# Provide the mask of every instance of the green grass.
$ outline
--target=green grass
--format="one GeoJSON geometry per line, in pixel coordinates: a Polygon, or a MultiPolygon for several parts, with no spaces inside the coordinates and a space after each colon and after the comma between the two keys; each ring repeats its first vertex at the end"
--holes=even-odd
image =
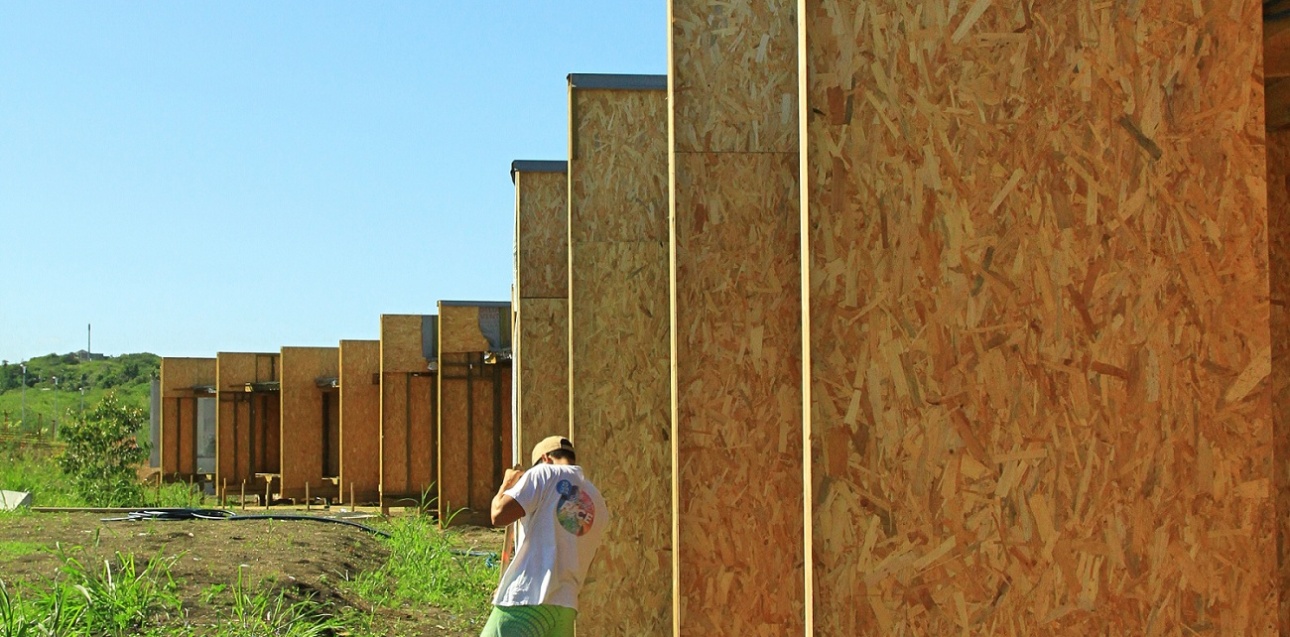
{"type": "Polygon", "coordinates": [[[371,603],[391,607],[403,604],[436,606],[457,614],[480,616],[486,615],[499,572],[484,559],[454,554],[448,538],[433,519],[420,515],[395,518],[388,527],[393,537],[382,541],[388,545],[391,557],[382,568],[362,573],[352,585],[357,593],[371,603]]]}
{"type": "Polygon", "coordinates": [[[37,553],[46,549],[48,545],[33,542],[11,541],[0,541],[0,559],[10,558],[37,553]]]}

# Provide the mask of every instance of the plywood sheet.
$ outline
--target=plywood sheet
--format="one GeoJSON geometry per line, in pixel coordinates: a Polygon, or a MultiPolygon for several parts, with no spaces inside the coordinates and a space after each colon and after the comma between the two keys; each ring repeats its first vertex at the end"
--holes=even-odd
{"type": "Polygon", "coordinates": [[[239,488],[242,481],[246,480],[248,493],[257,493],[260,485],[255,483],[254,472],[276,473],[280,465],[280,403],[278,395],[272,392],[248,393],[243,390],[246,383],[279,381],[279,353],[237,353],[221,352],[216,355],[216,382],[218,406],[216,416],[217,442],[216,448],[217,470],[216,483],[222,487],[226,482],[230,489],[239,488]]]}
{"type": "Polygon", "coordinates": [[[564,299],[521,299],[517,322],[516,379],[520,387],[517,394],[519,422],[516,428],[515,448],[523,459],[537,442],[551,435],[570,435],[569,422],[568,302],[564,299]]]}
{"type": "Polygon", "coordinates": [[[674,143],[678,152],[798,152],[797,81],[797,25],[795,0],[670,0],[669,5],[670,33],[669,73],[672,86],[674,143]]]}
{"type": "Polygon", "coordinates": [[[422,325],[425,317],[418,315],[383,315],[381,338],[381,496],[385,504],[417,505],[436,496],[434,461],[436,454],[434,381],[424,354],[422,325]]]}
{"type": "Polygon", "coordinates": [[[809,246],[810,496],[815,635],[953,634],[1064,635],[1277,634],[1276,531],[1272,514],[1273,426],[1267,379],[1270,363],[1266,195],[1258,2],[1014,3],[873,1],[806,3],[806,218],[809,246]]]}
{"type": "Polygon", "coordinates": [[[439,400],[438,420],[439,448],[439,519],[446,521],[461,509],[469,507],[471,474],[473,468],[470,461],[472,441],[470,434],[472,413],[471,402],[473,394],[471,387],[477,380],[474,376],[479,358],[468,354],[440,354],[437,391],[439,400]]]}
{"type": "Polygon", "coordinates": [[[472,305],[450,305],[441,303],[439,309],[439,353],[449,353],[482,352],[490,350],[490,344],[480,328],[480,307],[472,305]]]}
{"type": "Polygon", "coordinates": [[[784,153],[676,154],[675,159],[675,361],[676,405],[674,428],[679,623],[681,635],[775,635],[803,633],[803,577],[801,331],[797,157],[784,153]]]}
{"type": "Polygon", "coordinates": [[[342,500],[349,502],[351,492],[359,502],[371,502],[379,499],[380,473],[380,342],[375,340],[342,340],[339,347],[341,432],[340,484],[342,500]]]}
{"type": "MultiPolygon", "coordinates": [[[[669,398],[667,192],[667,100],[665,91],[575,88],[570,93],[569,229],[570,237],[569,358],[570,434],[589,478],[598,486],[614,516],[580,598],[580,631],[598,635],[663,635],[671,632],[670,452],[667,444],[669,398]]],[[[526,459],[535,437],[522,450],[526,459]]]]}
{"type": "Polygon", "coordinates": [[[1269,305],[1272,358],[1270,381],[1272,396],[1273,442],[1275,511],[1277,541],[1277,589],[1280,594],[1278,625],[1282,634],[1290,634],[1290,560],[1286,540],[1290,535],[1290,310],[1290,237],[1290,129],[1269,133],[1267,141],[1268,185],[1268,230],[1271,301],[1269,305]]]}
{"type": "Polygon", "coordinates": [[[325,403],[328,393],[318,386],[318,379],[339,377],[339,349],[335,347],[283,347],[281,353],[281,434],[283,443],[280,447],[281,498],[304,499],[307,484],[311,495],[335,495],[337,488],[330,482],[324,483],[325,447],[325,403]]]}
{"type": "Polygon", "coordinates": [[[569,162],[569,233],[571,244],[598,241],[665,241],[667,236],[667,153],[666,92],[659,90],[612,90],[575,88],[570,91],[570,130],[571,158],[569,162]]]}
{"type": "Polygon", "coordinates": [[[566,298],[568,293],[568,237],[567,172],[520,172],[515,173],[517,236],[517,262],[516,291],[517,298],[566,298]]]}
{"type": "Polygon", "coordinates": [[[160,364],[161,410],[160,437],[158,444],[161,454],[161,473],[166,476],[191,474],[196,470],[195,444],[196,424],[195,415],[196,405],[192,388],[196,386],[214,386],[216,381],[216,360],[212,358],[195,358],[163,357],[160,364]]]}

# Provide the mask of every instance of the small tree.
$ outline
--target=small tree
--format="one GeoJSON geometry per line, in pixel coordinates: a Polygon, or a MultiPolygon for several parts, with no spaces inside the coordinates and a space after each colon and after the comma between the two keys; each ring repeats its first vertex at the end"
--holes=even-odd
{"type": "Polygon", "coordinates": [[[141,409],[121,403],[114,392],[109,392],[91,411],[78,417],[75,423],[61,430],[60,435],[68,445],[59,460],[60,466],[71,478],[78,494],[91,506],[128,506],[142,502],[143,492],[135,470],[150,455],[147,446],[138,444],[135,438],[147,421],[141,409]]]}

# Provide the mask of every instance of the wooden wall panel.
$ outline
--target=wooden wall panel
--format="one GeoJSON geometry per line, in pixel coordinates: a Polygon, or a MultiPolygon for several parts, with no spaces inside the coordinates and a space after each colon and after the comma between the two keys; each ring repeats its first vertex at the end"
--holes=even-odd
{"type": "Polygon", "coordinates": [[[804,617],[800,243],[797,174],[798,155],[796,3],[790,0],[720,2],[715,0],[672,0],[670,7],[671,128],[674,369],[673,449],[674,453],[677,635],[803,635],[804,617]]]}
{"type": "Polygon", "coordinates": [[[439,310],[439,353],[450,353],[482,352],[490,349],[489,343],[479,327],[479,307],[471,305],[450,304],[441,304],[439,310]]]}
{"type": "Polygon", "coordinates": [[[270,382],[279,380],[279,353],[235,353],[221,352],[216,355],[216,383],[218,404],[216,418],[217,440],[217,470],[216,483],[222,486],[226,483],[232,494],[245,479],[248,494],[262,493],[263,483],[257,483],[254,473],[278,473],[280,459],[280,400],[275,392],[248,393],[243,389],[246,383],[270,382]]]}
{"type": "Polygon", "coordinates": [[[195,445],[196,425],[195,413],[196,405],[192,388],[196,386],[214,386],[216,381],[216,360],[212,358],[195,358],[163,357],[160,364],[161,410],[160,437],[158,444],[161,454],[161,473],[166,476],[177,474],[184,476],[192,474],[196,469],[195,445]]]}
{"type": "MultiPolygon", "coordinates": [[[[438,431],[441,442],[439,482],[443,490],[440,502],[440,518],[442,522],[488,525],[491,499],[501,481],[506,459],[510,457],[513,432],[510,395],[501,396],[503,377],[512,374],[511,365],[499,358],[497,363],[484,363],[484,353],[493,349],[480,326],[482,307],[496,308],[502,317],[510,318],[510,304],[493,302],[439,302],[439,396],[438,431]]],[[[509,321],[499,328],[508,330],[509,321]]]]}
{"type": "Polygon", "coordinates": [[[453,517],[454,512],[468,506],[470,497],[469,488],[471,438],[468,423],[471,417],[469,384],[465,379],[472,356],[465,354],[440,354],[437,391],[440,408],[438,412],[439,460],[439,519],[446,521],[453,517]]]}
{"type": "Polygon", "coordinates": [[[326,392],[317,385],[320,378],[335,378],[339,376],[339,349],[335,347],[283,347],[281,353],[281,441],[280,450],[281,498],[304,499],[307,484],[311,496],[335,496],[338,489],[329,481],[324,482],[325,449],[324,404],[326,392]]]}
{"type": "Polygon", "coordinates": [[[516,294],[518,298],[566,298],[568,293],[568,243],[567,172],[563,169],[558,171],[535,172],[520,170],[514,172],[516,195],[517,241],[517,259],[516,294]]]}
{"type": "Polygon", "coordinates": [[[436,450],[433,379],[423,345],[423,323],[426,318],[421,315],[382,315],[381,345],[381,495],[383,504],[418,505],[423,497],[434,497],[436,493],[434,481],[436,450]]]}
{"type": "Polygon", "coordinates": [[[339,346],[341,431],[340,487],[342,499],[348,503],[351,492],[359,502],[379,501],[380,476],[380,340],[342,340],[339,346]]]}
{"type": "Polygon", "coordinates": [[[514,448],[523,458],[537,441],[551,435],[569,436],[568,348],[568,191],[567,162],[542,162],[546,170],[541,172],[521,169],[535,162],[517,162],[512,166],[516,192],[517,246],[514,356],[516,414],[514,448]]]}
{"type": "Polygon", "coordinates": [[[814,634],[1276,635],[1276,543],[1270,487],[1273,474],[1267,244],[1268,240],[1258,1],[1118,3],[1066,0],[1043,2],[805,1],[805,223],[809,258],[810,491],[814,634]]]}
{"type": "Polygon", "coordinates": [[[570,436],[569,417],[568,303],[566,299],[546,299],[522,298],[517,322],[516,379],[519,384],[517,412],[520,420],[516,429],[515,448],[521,459],[525,458],[537,442],[551,435],[570,436]]]}
{"type": "Polygon", "coordinates": [[[1270,278],[1270,328],[1272,347],[1271,389],[1274,444],[1273,455],[1275,460],[1273,486],[1276,501],[1275,518],[1277,522],[1277,589],[1280,594],[1278,624],[1282,635],[1290,635],[1290,558],[1286,541],[1290,536],[1290,309],[1290,247],[1290,128],[1268,132],[1267,147],[1268,177],[1268,230],[1270,278]]]}
{"type": "Polygon", "coordinates": [[[627,76],[623,86],[655,82],[656,89],[581,88],[582,76],[571,76],[569,189],[570,279],[569,313],[570,431],[581,464],[604,496],[614,518],[581,595],[579,631],[597,635],[630,636],[669,634],[671,627],[671,570],[669,406],[667,191],[667,99],[662,76],[627,76]]]}

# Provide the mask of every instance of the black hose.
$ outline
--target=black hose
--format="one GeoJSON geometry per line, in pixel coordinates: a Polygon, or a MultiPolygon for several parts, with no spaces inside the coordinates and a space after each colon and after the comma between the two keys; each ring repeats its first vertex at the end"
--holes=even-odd
{"type": "Polygon", "coordinates": [[[143,521],[222,520],[238,521],[243,520],[300,520],[339,524],[351,526],[385,539],[392,537],[390,533],[349,520],[296,514],[272,514],[240,515],[228,510],[216,509],[159,508],[133,511],[122,517],[100,519],[105,522],[118,521],[143,521]]]}

